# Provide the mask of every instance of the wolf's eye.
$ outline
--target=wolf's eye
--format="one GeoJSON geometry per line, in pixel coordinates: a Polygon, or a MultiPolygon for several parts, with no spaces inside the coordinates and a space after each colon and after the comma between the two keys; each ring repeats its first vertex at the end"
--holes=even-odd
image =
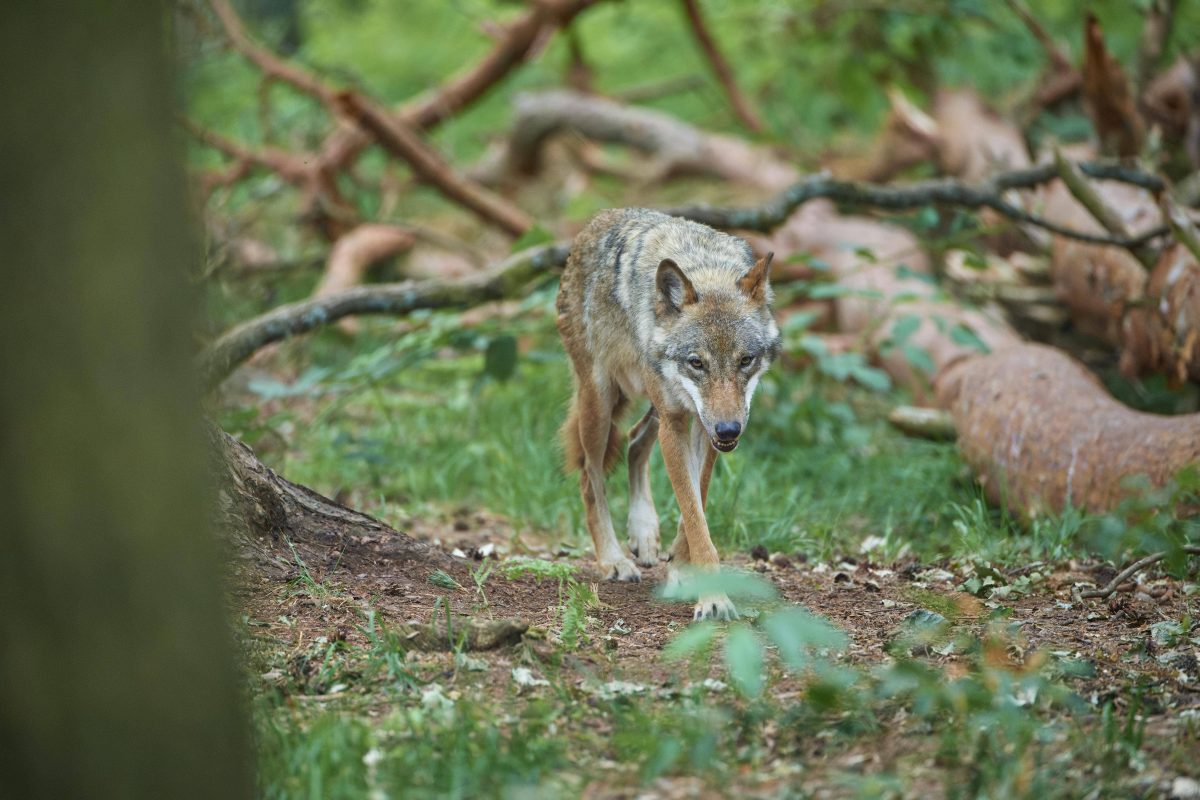
{"type": "Polygon", "coordinates": [[[747,355],[742,357],[740,361],[740,366],[743,368],[749,367],[754,361],[755,357],[751,355],[747,355]]]}
{"type": "Polygon", "coordinates": [[[704,369],[704,362],[699,358],[694,356],[689,358],[687,362],[693,369],[700,370],[704,369]]]}

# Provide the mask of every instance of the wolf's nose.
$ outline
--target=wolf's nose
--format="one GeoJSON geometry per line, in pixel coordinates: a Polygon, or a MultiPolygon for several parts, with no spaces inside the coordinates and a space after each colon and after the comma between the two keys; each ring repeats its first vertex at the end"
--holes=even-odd
{"type": "Polygon", "coordinates": [[[715,426],[715,432],[717,440],[723,442],[728,442],[736,440],[740,434],[742,428],[740,423],[736,422],[718,422],[715,426]]]}

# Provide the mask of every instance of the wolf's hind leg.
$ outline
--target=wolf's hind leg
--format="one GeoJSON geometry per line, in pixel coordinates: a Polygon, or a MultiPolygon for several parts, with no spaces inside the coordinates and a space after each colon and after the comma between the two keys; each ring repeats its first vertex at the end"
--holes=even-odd
{"type": "Polygon", "coordinates": [[[659,424],[656,409],[652,406],[629,433],[628,463],[629,477],[628,541],[630,550],[640,566],[653,567],[659,559],[660,545],[659,520],[651,492],[649,476],[649,459],[657,439],[659,424]]]}
{"type": "Polygon", "coordinates": [[[580,448],[583,458],[580,481],[581,489],[586,511],[587,525],[593,540],[598,563],[604,580],[640,581],[640,572],[623,551],[616,538],[607,501],[605,485],[605,463],[612,431],[614,409],[618,406],[620,397],[614,386],[600,387],[588,375],[579,375],[575,406],[580,448]]]}

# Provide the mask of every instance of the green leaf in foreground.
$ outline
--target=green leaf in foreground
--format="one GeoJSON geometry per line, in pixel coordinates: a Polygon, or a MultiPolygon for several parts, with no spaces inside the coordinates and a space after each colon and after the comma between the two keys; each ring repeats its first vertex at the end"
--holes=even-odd
{"type": "Polygon", "coordinates": [[[800,607],[789,607],[772,612],[762,621],[762,628],[768,637],[776,646],[782,660],[793,670],[803,669],[808,665],[810,652],[814,650],[840,650],[846,646],[846,635],[822,618],[800,607]]]}
{"type": "Polygon", "coordinates": [[[485,353],[484,374],[490,378],[502,382],[509,380],[515,373],[518,359],[518,348],[516,338],[506,333],[493,338],[488,342],[485,353]]]}
{"type": "Polygon", "coordinates": [[[705,621],[690,625],[668,643],[663,652],[665,659],[675,661],[698,657],[704,654],[710,646],[718,628],[714,622],[705,621]]]}
{"type": "Polygon", "coordinates": [[[731,681],[737,690],[747,697],[757,697],[762,691],[764,684],[764,661],[762,645],[757,635],[749,628],[740,624],[730,630],[725,643],[725,659],[731,681]]]}
{"type": "Polygon", "coordinates": [[[666,600],[694,601],[705,595],[725,594],[734,599],[766,601],[775,599],[778,593],[774,585],[768,581],[755,575],[735,570],[719,570],[717,571],[693,571],[684,574],[678,583],[666,586],[660,590],[659,596],[666,600]]]}

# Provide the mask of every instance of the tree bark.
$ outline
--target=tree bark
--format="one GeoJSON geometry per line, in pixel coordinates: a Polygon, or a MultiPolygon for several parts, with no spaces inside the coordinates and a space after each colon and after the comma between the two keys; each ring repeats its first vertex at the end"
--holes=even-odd
{"type": "Polygon", "coordinates": [[[284,479],[259,461],[250,448],[223,431],[210,428],[210,449],[216,459],[224,526],[230,533],[246,537],[243,541],[255,554],[270,558],[266,551],[255,546],[255,541],[264,538],[275,541],[283,539],[296,546],[322,549],[337,554],[339,564],[346,550],[351,549],[357,554],[400,562],[417,560],[436,567],[450,563],[451,558],[441,551],[395,530],[372,517],[344,506],[308,488],[284,479]]]}
{"type": "Polygon", "coordinates": [[[1142,474],[1154,485],[1161,485],[1184,467],[1200,459],[1200,414],[1162,416],[1135,411],[1114,400],[1089,370],[1061,352],[1045,346],[1026,344],[950,366],[938,379],[938,400],[954,417],[960,449],[992,501],[1002,503],[1028,517],[1059,511],[1069,505],[1091,512],[1111,511],[1130,491],[1124,480],[1142,474]]]}
{"type": "Polygon", "coordinates": [[[195,376],[189,363],[194,309],[186,272],[197,256],[187,221],[182,154],[173,139],[172,104],[176,89],[164,52],[166,12],[160,3],[113,0],[109,2],[6,3],[0,31],[0,176],[0,231],[9,268],[0,305],[0,489],[4,551],[0,561],[0,787],[13,798],[250,798],[252,753],[224,601],[217,539],[212,530],[195,376]]]}

